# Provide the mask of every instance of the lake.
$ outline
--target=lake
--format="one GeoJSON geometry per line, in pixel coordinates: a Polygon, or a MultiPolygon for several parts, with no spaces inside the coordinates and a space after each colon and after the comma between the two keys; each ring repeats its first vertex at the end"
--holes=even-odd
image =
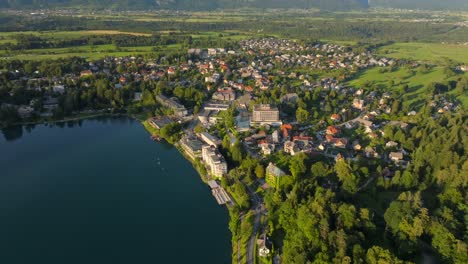
{"type": "Polygon", "coordinates": [[[148,134],[139,122],[128,118],[103,118],[50,125],[41,125],[11,128],[2,130],[0,136],[0,263],[88,264],[121,263],[210,263],[219,264],[231,262],[231,248],[227,209],[218,205],[208,186],[204,184],[189,162],[172,146],[151,141],[148,134]]]}

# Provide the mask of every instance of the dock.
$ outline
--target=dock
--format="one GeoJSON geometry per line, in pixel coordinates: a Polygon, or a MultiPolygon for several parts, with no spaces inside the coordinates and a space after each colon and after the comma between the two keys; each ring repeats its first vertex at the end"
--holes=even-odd
{"type": "Polygon", "coordinates": [[[208,182],[208,184],[211,188],[212,192],[212,194],[215,198],[219,205],[230,204],[232,203],[232,200],[223,187],[222,187],[214,180],[212,180],[208,182]]]}

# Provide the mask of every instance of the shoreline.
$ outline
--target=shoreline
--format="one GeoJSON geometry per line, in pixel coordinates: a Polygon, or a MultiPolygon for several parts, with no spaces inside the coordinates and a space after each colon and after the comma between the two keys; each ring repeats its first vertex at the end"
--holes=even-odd
{"type": "Polygon", "coordinates": [[[138,119],[132,116],[125,114],[121,113],[117,114],[107,113],[92,113],[94,114],[79,116],[81,115],[67,117],[62,119],[54,119],[50,120],[44,119],[40,119],[36,121],[31,121],[19,122],[7,125],[2,125],[1,124],[0,129],[4,129],[17,126],[21,126],[36,125],[52,123],[52,124],[66,122],[73,121],[77,121],[95,118],[97,117],[110,116],[108,117],[119,116],[128,116],[134,118],[138,121],[138,119]]]}

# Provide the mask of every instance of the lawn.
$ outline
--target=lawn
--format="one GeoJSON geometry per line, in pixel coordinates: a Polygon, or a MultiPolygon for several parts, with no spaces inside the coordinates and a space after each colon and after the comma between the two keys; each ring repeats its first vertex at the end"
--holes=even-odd
{"type": "Polygon", "coordinates": [[[468,45],[445,44],[437,43],[417,43],[411,42],[409,43],[397,43],[382,47],[378,51],[378,53],[384,56],[400,59],[407,59],[423,61],[434,62],[439,62],[443,61],[447,58],[463,63],[468,63],[468,45]]]}

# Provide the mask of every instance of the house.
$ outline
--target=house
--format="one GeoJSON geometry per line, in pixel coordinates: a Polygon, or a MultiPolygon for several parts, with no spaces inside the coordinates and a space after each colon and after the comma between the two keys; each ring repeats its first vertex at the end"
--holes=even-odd
{"type": "Polygon", "coordinates": [[[364,100],[360,99],[357,99],[357,98],[353,100],[353,107],[356,109],[362,110],[364,107],[364,100]]]}
{"type": "Polygon", "coordinates": [[[341,132],[340,129],[334,126],[328,126],[326,130],[326,134],[329,135],[333,135],[331,136],[339,134],[341,132]]]}
{"type": "Polygon", "coordinates": [[[272,134],[272,140],[274,144],[279,144],[280,142],[280,138],[278,130],[275,130],[272,134]]]}
{"type": "Polygon", "coordinates": [[[280,99],[282,103],[291,103],[295,104],[297,101],[299,97],[298,96],[296,93],[290,93],[283,95],[280,99]]]}
{"type": "Polygon", "coordinates": [[[18,114],[21,118],[27,118],[31,116],[34,111],[34,108],[30,106],[25,105],[21,105],[17,110],[18,114]]]}
{"type": "Polygon", "coordinates": [[[142,99],[142,93],[140,92],[135,92],[134,95],[134,101],[141,101],[142,99]]]}
{"type": "Polygon", "coordinates": [[[386,143],[385,146],[387,148],[391,148],[398,147],[398,143],[393,141],[390,141],[386,143]]]}
{"type": "Polygon", "coordinates": [[[277,188],[281,187],[283,180],[284,177],[287,177],[285,172],[283,171],[274,164],[270,162],[266,169],[266,181],[271,187],[276,188],[277,188]]]}
{"type": "Polygon", "coordinates": [[[356,151],[360,151],[362,148],[361,143],[360,145],[359,140],[358,142],[357,140],[353,142],[353,149],[356,151]]]}
{"type": "Polygon", "coordinates": [[[212,98],[213,100],[226,101],[234,101],[236,98],[236,93],[230,88],[224,87],[226,88],[221,88],[216,91],[213,95],[212,98]]]}
{"type": "Polygon", "coordinates": [[[365,156],[368,158],[380,158],[380,155],[371,147],[369,146],[365,148],[365,156]]]}
{"type": "Polygon", "coordinates": [[[332,114],[330,118],[331,120],[335,122],[339,122],[341,119],[340,115],[339,115],[335,113],[336,114],[332,114]]]}
{"type": "Polygon", "coordinates": [[[259,252],[259,256],[262,257],[268,257],[270,253],[270,248],[271,246],[268,240],[267,239],[266,234],[262,234],[258,240],[257,238],[257,244],[259,252]]]}
{"type": "Polygon", "coordinates": [[[264,141],[263,141],[258,145],[261,148],[261,152],[266,156],[271,154],[274,153],[275,147],[275,145],[274,144],[270,144],[264,141]]]}
{"type": "Polygon", "coordinates": [[[401,161],[402,159],[403,161],[404,156],[402,152],[390,152],[389,157],[392,161],[397,162],[401,161]]]}
{"type": "Polygon", "coordinates": [[[92,76],[93,74],[91,70],[84,70],[80,72],[80,77],[83,77],[92,76]]]}
{"type": "Polygon", "coordinates": [[[58,98],[55,98],[48,96],[44,98],[43,103],[43,108],[49,111],[51,111],[57,108],[58,106],[58,98]]]}
{"type": "Polygon", "coordinates": [[[56,86],[53,86],[52,90],[54,91],[52,92],[63,94],[65,93],[65,86],[63,85],[55,85],[56,86]]]}
{"type": "Polygon", "coordinates": [[[298,152],[298,150],[295,143],[293,141],[289,141],[289,140],[285,142],[283,148],[284,152],[285,152],[293,156],[298,152]]]}
{"type": "Polygon", "coordinates": [[[176,71],[175,70],[173,67],[169,67],[171,68],[168,68],[167,73],[169,75],[174,75],[176,71]]]}
{"type": "Polygon", "coordinates": [[[468,70],[468,65],[462,65],[457,67],[460,71],[467,72],[468,70]]]}

